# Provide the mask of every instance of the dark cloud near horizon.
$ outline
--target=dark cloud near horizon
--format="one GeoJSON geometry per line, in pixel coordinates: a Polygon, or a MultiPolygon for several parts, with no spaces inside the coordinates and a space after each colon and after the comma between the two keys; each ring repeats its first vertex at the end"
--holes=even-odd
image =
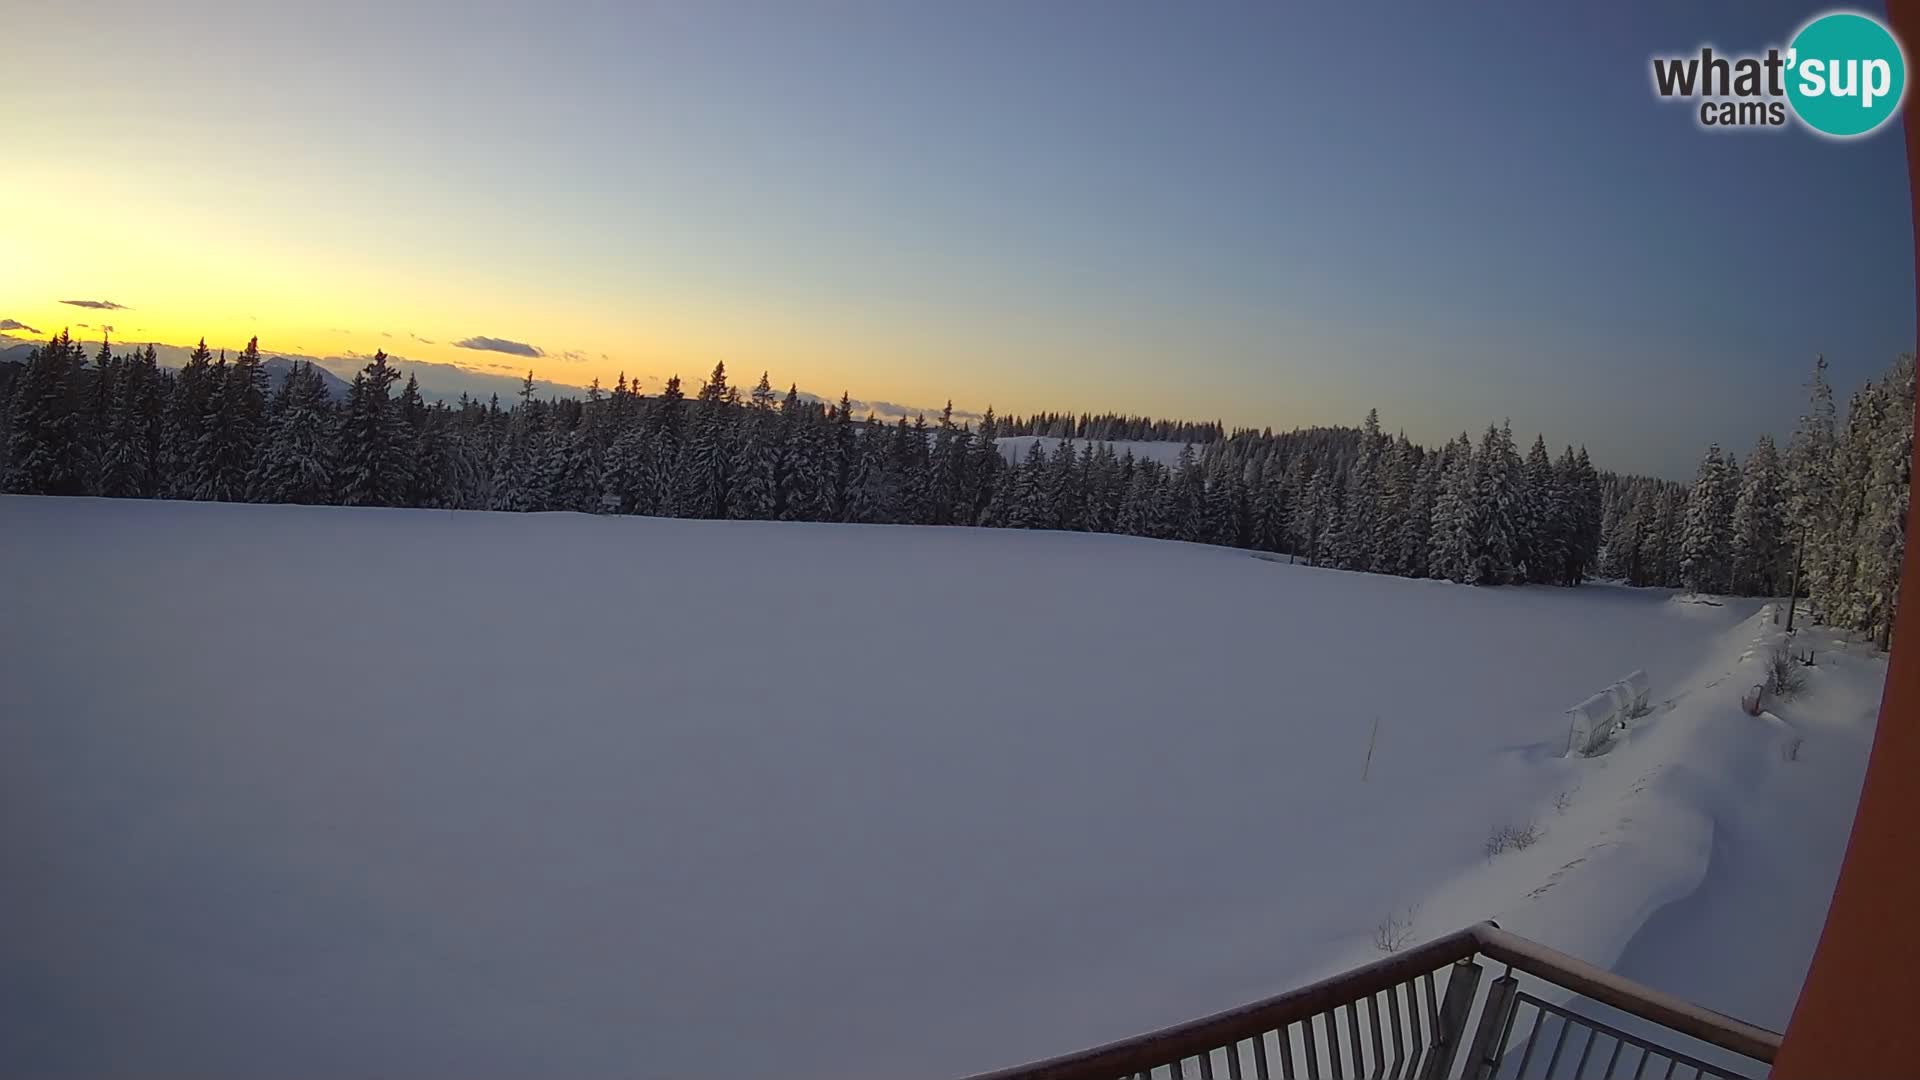
{"type": "Polygon", "coordinates": [[[110,310],[122,310],[127,309],[126,305],[106,300],[90,300],[66,299],[58,302],[67,305],[91,309],[110,310]]]}
{"type": "Polygon", "coordinates": [[[14,319],[0,319],[0,331],[15,330],[20,330],[35,334],[41,334],[40,330],[14,319]]]}
{"type": "Polygon", "coordinates": [[[538,358],[547,355],[540,347],[531,344],[487,336],[474,336],[452,343],[457,347],[475,350],[496,352],[533,358],[538,358]]]}

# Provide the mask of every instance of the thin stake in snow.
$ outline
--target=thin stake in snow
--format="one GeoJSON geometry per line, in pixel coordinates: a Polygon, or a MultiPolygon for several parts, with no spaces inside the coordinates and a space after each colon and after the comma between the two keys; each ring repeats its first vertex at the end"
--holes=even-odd
{"type": "Polygon", "coordinates": [[[1363,767],[1362,781],[1367,781],[1371,758],[1373,754],[1377,737],[1378,724],[1379,718],[1375,716],[1372,722],[1368,749],[1363,767]]]}

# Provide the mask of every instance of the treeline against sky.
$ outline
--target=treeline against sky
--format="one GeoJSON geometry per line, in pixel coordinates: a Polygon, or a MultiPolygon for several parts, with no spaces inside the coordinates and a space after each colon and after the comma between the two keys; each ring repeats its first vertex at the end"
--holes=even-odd
{"type": "Polygon", "coordinates": [[[1207,443],[1226,437],[1225,427],[1218,422],[1187,422],[1117,414],[1071,414],[1042,412],[1026,417],[1012,416],[1000,418],[998,434],[1005,436],[1034,436],[1103,441],[1150,441],[1207,443]]]}
{"type": "Polygon", "coordinates": [[[1761,435],[1744,462],[1714,444],[1708,447],[1690,486],[1641,477],[1604,477],[1601,574],[1634,584],[1682,587],[1704,593],[1781,596],[1791,591],[1807,597],[1821,622],[1871,635],[1883,648],[1888,644],[1895,615],[1910,493],[1915,394],[1915,358],[1903,355],[1881,376],[1853,394],[1843,424],[1838,418],[1824,358],[1817,360],[1808,383],[1808,404],[1783,454],[1769,435],[1761,435]]]}
{"type": "Polygon", "coordinates": [[[675,376],[657,396],[595,385],[584,398],[538,399],[530,373],[517,400],[431,404],[378,353],[336,403],[316,368],[300,363],[273,386],[255,341],[232,361],[201,346],[178,372],[159,367],[152,349],[116,354],[104,341],[93,357],[62,333],[20,365],[0,365],[0,470],[7,492],[515,511],[561,510],[687,517],[1038,528],[1118,533],[1249,548],[1335,568],[1482,584],[1578,584],[1598,574],[1643,584],[1773,596],[1787,590],[1796,549],[1804,553],[1800,587],[1831,620],[1884,637],[1897,579],[1913,385],[1910,357],[1856,396],[1843,429],[1818,364],[1807,413],[1784,456],[1764,437],[1743,466],[1712,447],[1693,486],[1596,471],[1583,447],[1552,452],[1538,435],[1523,455],[1504,423],[1431,449],[1382,431],[1375,412],[1358,428],[1312,428],[1277,434],[1135,417],[1049,414],[1001,422],[989,410],[977,427],[942,416],[886,423],[856,417],[846,395],[836,405],[773,390],[765,374],[744,396],[719,365],[691,399],[675,376]],[[1171,466],[1106,443],[1120,437],[1189,442],[1171,466]],[[1016,460],[1003,459],[998,437],[1040,433],[1016,460]]]}

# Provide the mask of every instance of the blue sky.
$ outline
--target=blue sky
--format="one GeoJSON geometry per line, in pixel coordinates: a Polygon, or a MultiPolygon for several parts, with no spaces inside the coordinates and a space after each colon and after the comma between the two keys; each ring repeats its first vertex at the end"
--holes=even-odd
{"type": "Polygon", "coordinates": [[[1843,393],[1914,345],[1912,233],[1899,131],[1839,144],[1803,132],[1702,133],[1686,106],[1655,101],[1649,55],[1782,44],[1817,7],[1748,4],[1416,6],[1084,3],[350,4],[309,5],[72,3],[16,11],[15,95],[0,103],[12,165],[0,193],[32,222],[0,255],[0,317],[60,321],[59,297],[96,294],[128,305],[118,335],[247,337],[290,352],[370,351],[390,333],[433,362],[519,362],[449,344],[486,336],[535,345],[543,378],[705,373],[716,359],[824,394],[979,408],[1147,411],[1278,427],[1357,420],[1369,408],[1426,442],[1510,416],[1519,433],[1588,444],[1603,465],[1685,476],[1708,438],[1745,450],[1760,430],[1787,431],[1812,354],[1826,352],[1843,393]]]}

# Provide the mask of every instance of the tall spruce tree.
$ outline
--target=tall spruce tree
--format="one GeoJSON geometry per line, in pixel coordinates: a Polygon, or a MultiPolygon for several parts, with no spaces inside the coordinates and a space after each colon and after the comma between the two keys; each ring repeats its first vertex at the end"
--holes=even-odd
{"type": "Polygon", "coordinates": [[[1521,463],[1512,442],[1510,426],[1489,425],[1478,451],[1476,514],[1480,528],[1480,540],[1472,566],[1472,580],[1480,584],[1503,584],[1515,580],[1519,553],[1524,543],[1520,480],[1521,463]]]}
{"type": "Polygon", "coordinates": [[[728,385],[724,362],[719,362],[698,394],[694,410],[692,435],[686,446],[687,459],[681,477],[686,492],[681,502],[681,513],[685,516],[719,519],[730,516],[735,450],[732,444],[738,407],[737,392],[728,385]]]}
{"type": "Polygon", "coordinates": [[[1731,523],[1730,590],[1744,595],[1775,595],[1785,584],[1782,574],[1785,545],[1785,502],[1780,461],[1771,435],[1761,434],[1747,460],[1731,523]]]}
{"type": "Polygon", "coordinates": [[[1685,515],[1680,572],[1687,589],[1697,593],[1716,593],[1726,590],[1725,560],[1730,546],[1730,516],[1721,500],[1728,485],[1726,466],[1719,444],[1709,446],[1699,466],[1685,515]]]}
{"type": "Polygon", "coordinates": [[[729,516],[751,520],[768,520],[776,517],[778,466],[781,447],[778,435],[779,419],[774,406],[776,397],[766,372],[750,393],[745,411],[739,422],[739,435],[736,441],[732,469],[734,485],[729,505],[729,516]]]}
{"type": "Polygon", "coordinates": [[[338,476],[341,503],[351,506],[402,506],[411,485],[409,452],[411,440],[391,390],[399,375],[382,349],[358,374],[351,385],[340,429],[338,476]]]}
{"type": "Polygon", "coordinates": [[[321,505],[334,499],[334,456],[337,444],[336,425],[331,398],[318,371],[310,363],[297,363],[288,371],[273,401],[266,448],[253,486],[262,502],[321,505]]]}
{"type": "Polygon", "coordinates": [[[64,331],[30,354],[12,395],[6,491],[17,493],[52,495],[83,495],[91,487],[94,465],[90,454],[83,369],[86,362],[83,349],[64,331]]]}

